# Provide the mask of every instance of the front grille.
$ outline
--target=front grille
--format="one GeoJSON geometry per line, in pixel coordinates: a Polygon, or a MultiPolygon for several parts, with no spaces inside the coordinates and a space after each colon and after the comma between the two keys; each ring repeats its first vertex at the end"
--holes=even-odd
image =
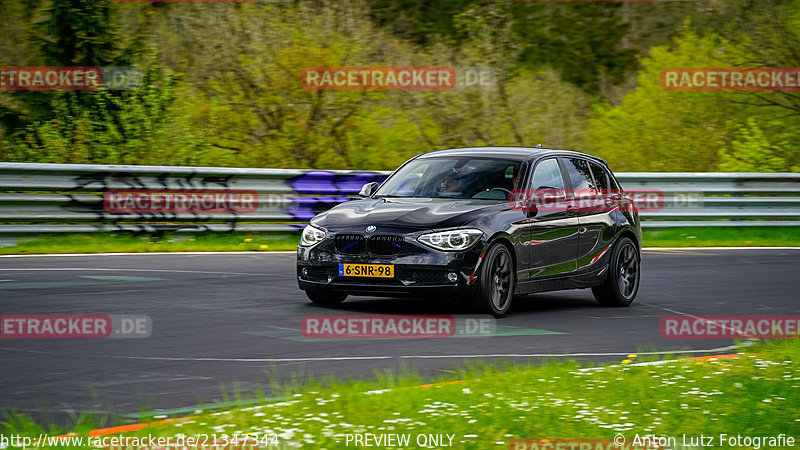
{"type": "Polygon", "coordinates": [[[371,254],[378,255],[394,255],[399,253],[403,248],[404,239],[400,236],[382,235],[377,235],[369,238],[368,243],[368,249],[371,254]]]}
{"type": "Polygon", "coordinates": [[[365,240],[363,236],[356,234],[337,234],[334,239],[336,249],[339,253],[348,254],[360,254],[364,252],[365,240]]]}

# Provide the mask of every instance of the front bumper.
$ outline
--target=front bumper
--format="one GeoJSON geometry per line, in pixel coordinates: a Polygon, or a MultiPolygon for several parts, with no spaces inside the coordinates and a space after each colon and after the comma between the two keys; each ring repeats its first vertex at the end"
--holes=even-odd
{"type": "Polygon", "coordinates": [[[299,247],[297,254],[297,278],[299,288],[303,290],[317,290],[343,292],[354,295],[411,296],[431,296],[460,297],[471,294],[476,284],[471,277],[480,259],[481,243],[461,252],[445,252],[432,249],[406,239],[406,244],[402,253],[390,256],[374,255],[367,252],[357,255],[340,254],[329,239],[313,247],[299,247]],[[376,264],[392,264],[395,269],[395,277],[390,279],[339,276],[339,263],[376,264]],[[448,273],[455,273],[457,277],[455,282],[448,281],[448,273]]]}

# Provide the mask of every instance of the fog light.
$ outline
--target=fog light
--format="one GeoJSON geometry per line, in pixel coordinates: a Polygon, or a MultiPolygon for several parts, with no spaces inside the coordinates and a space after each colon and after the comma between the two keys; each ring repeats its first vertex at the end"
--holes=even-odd
{"type": "Polygon", "coordinates": [[[458,278],[457,274],[453,272],[451,272],[447,274],[447,277],[448,281],[452,282],[456,282],[458,278]]]}
{"type": "Polygon", "coordinates": [[[302,276],[306,277],[307,275],[308,277],[308,272],[307,268],[303,268],[301,271],[302,276]]]}

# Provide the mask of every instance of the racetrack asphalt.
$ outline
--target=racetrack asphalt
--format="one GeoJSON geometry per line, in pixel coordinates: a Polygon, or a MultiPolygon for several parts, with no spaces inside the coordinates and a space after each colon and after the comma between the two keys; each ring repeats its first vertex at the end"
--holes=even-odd
{"type": "Polygon", "coordinates": [[[375,371],[404,367],[418,371],[427,377],[447,373],[467,361],[511,360],[525,362],[561,355],[600,361],[620,361],[627,353],[693,351],[697,354],[733,353],[733,340],[664,340],[658,326],[664,315],[799,315],[800,249],[663,249],[644,251],[640,292],[635,303],[629,308],[607,308],[596,305],[589,290],[544,293],[515,299],[512,315],[497,321],[499,336],[438,339],[305,339],[300,330],[301,317],[311,314],[459,314],[453,305],[421,299],[383,299],[355,296],[335,309],[311,305],[295,283],[295,254],[285,253],[43,256],[0,258],[0,314],[107,314],[148,315],[152,320],[152,335],[141,339],[0,339],[0,412],[17,411],[35,415],[50,413],[56,417],[74,412],[110,412],[117,415],[136,414],[141,408],[160,411],[183,408],[190,412],[196,405],[222,400],[221,388],[250,392],[260,388],[270,395],[269,380],[287,381],[294,374],[373,379],[375,371]]]}

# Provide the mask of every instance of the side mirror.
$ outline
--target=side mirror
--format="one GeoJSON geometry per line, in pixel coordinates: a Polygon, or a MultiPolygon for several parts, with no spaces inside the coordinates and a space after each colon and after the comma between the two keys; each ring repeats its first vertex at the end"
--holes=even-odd
{"type": "Polygon", "coordinates": [[[524,212],[527,218],[534,218],[538,213],[538,209],[537,205],[533,202],[530,203],[523,208],[523,212],[524,212]]]}
{"type": "Polygon", "coordinates": [[[361,197],[371,197],[372,195],[375,191],[379,183],[375,182],[371,182],[366,184],[365,183],[361,189],[358,195],[361,197]]]}
{"type": "Polygon", "coordinates": [[[538,208],[534,198],[528,196],[528,193],[523,190],[516,190],[511,192],[511,195],[509,200],[513,210],[520,210],[529,218],[535,217],[538,213],[538,208]]]}

